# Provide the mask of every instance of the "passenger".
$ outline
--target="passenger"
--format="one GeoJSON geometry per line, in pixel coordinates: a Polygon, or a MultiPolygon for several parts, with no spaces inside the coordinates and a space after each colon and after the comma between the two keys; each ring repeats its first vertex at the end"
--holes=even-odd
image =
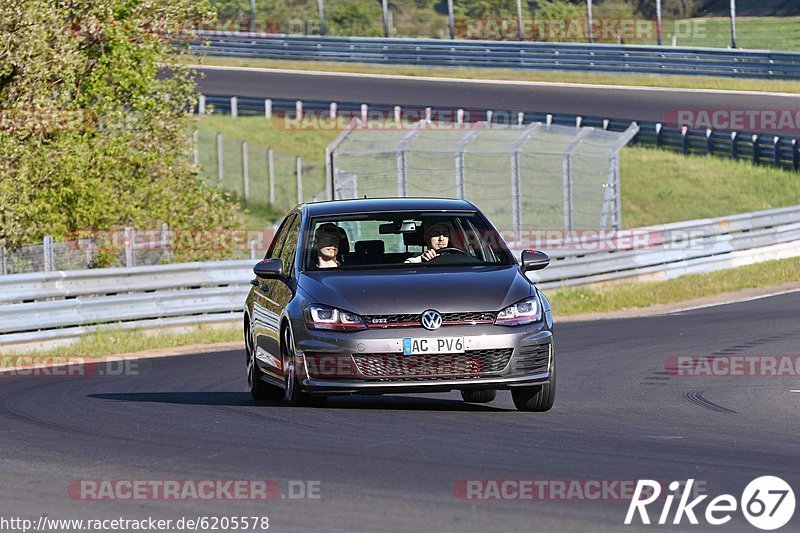
{"type": "Polygon", "coordinates": [[[404,262],[409,263],[420,263],[424,261],[429,261],[438,256],[437,251],[448,247],[449,242],[452,231],[452,227],[450,223],[445,221],[432,221],[425,229],[423,233],[424,241],[428,249],[419,256],[409,258],[404,262]]]}
{"type": "Polygon", "coordinates": [[[316,261],[317,267],[323,269],[340,267],[340,263],[337,256],[339,252],[342,229],[332,224],[324,224],[316,230],[313,247],[316,254],[316,261]]]}

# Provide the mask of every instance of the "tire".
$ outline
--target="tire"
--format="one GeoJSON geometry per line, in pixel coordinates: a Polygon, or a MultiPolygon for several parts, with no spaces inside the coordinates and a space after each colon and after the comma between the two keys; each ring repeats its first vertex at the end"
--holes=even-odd
{"type": "Polygon", "coordinates": [[[493,401],[496,397],[497,391],[493,389],[481,389],[479,390],[471,390],[461,391],[461,395],[464,402],[473,403],[487,403],[493,401]]]}
{"type": "Polygon", "coordinates": [[[553,361],[550,378],[550,382],[546,384],[533,387],[528,387],[516,389],[512,389],[512,397],[514,404],[519,411],[538,412],[544,412],[550,410],[554,404],[556,385],[556,370],[555,359],[553,361]]]}
{"type": "Polygon", "coordinates": [[[249,325],[249,321],[246,320],[244,326],[245,346],[247,358],[247,376],[251,397],[255,400],[260,401],[271,400],[273,401],[282,399],[284,395],[283,389],[272,385],[260,379],[259,373],[255,360],[255,353],[253,340],[249,325]]]}
{"type": "Polygon", "coordinates": [[[282,344],[283,358],[284,380],[286,385],[285,390],[285,399],[288,404],[295,407],[306,406],[323,407],[327,402],[327,397],[323,395],[311,395],[302,391],[300,385],[296,370],[296,354],[294,348],[292,335],[288,326],[284,331],[284,341],[282,344]]]}

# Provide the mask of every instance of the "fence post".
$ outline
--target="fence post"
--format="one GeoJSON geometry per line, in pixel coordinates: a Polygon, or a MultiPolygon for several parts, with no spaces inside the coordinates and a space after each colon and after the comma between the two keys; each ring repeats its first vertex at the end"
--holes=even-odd
{"type": "Polygon", "coordinates": [[[236,96],[232,96],[230,99],[231,113],[232,118],[234,118],[234,119],[238,117],[238,99],[236,96]]]}
{"type": "Polygon", "coordinates": [[[303,101],[298,99],[295,103],[295,108],[297,119],[298,121],[302,121],[303,117],[303,101]]]}
{"type": "Polygon", "coordinates": [[[407,167],[406,152],[408,144],[421,132],[419,122],[413,130],[406,134],[398,144],[397,153],[397,194],[399,197],[403,197],[407,196],[407,167]]]}
{"type": "Polygon", "coordinates": [[[198,115],[205,115],[206,113],[206,99],[205,95],[201,94],[199,95],[198,104],[198,115]]]}
{"type": "Polygon", "coordinates": [[[465,199],[465,168],[464,151],[468,145],[480,131],[484,123],[482,122],[476,122],[465,136],[459,140],[455,148],[455,178],[456,198],[461,199],[465,199]]]}
{"type": "Polygon", "coordinates": [[[524,121],[524,113],[522,112],[518,112],[517,117],[517,125],[519,126],[523,125],[524,121]]]}
{"type": "Polygon", "coordinates": [[[166,249],[167,261],[168,263],[172,263],[173,259],[173,252],[171,244],[170,233],[169,227],[167,223],[162,223],[161,236],[161,245],[162,249],[166,249]]]}
{"type": "Polygon", "coordinates": [[[760,161],[760,151],[759,138],[758,134],[752,134],[752,144],[753,148],[752,159],[754,164],[758,164],[760,161]]]}
{"type": "Polygon", "coordinates": [[[490,123],[491,124],[492,123],[493,115],[493,110],[487,110],[486,113],[486,122],[490,123]]]}
{"type": "Polygon", "coordinates": [[[730,154],[732,159],[738,159],[738,132],[734,131],[735,132],[731,132],[731,150],[730,154]]]}
{"type": "Polygon", "coordinates": [[[247,141],[242,141],[242,154],[243,176],[244,183],[243,184],[243,189],[244,199],[246,203],[249,199],[250,195],[249,178],[248,144],[247,141]]]}
{"type": "Polygon", "coordinates": [[[361,117],[362,125],[366,126],[367,124],[368,112],[368,105],[366,104],[361,104],[361,117]]]}
{"type": "Polygon", "coordinates": [[[223,153],[222,144],[222,134],[218,132],[216,137],[217,145],[217,151],[218,173],[218,187],[222,188],[223,184],[224,176],[223,153]]]}
{"type": "Polygon", "coordinates": [[[773,141],[773,162],[776,167],[781,167],[781,157],[780,136],[774,136],[773,141]]]}
{"type": "Polygon", "coordinates": [[[6,250],[5,246],[0,246],[0,275],[7,275],[8,270],[7,269],[7,259],[6,250]]]}
{"type": "Polygon", "coordinates": [[[794,170],[798,170],[800,167],[800,149],[798,149],[798,144],[797,139],[792,139],[791,143],[792,145],[792,166],[794,170]]]}
{"type": "Polygon", "coordinates": [[[337,117],[337,103],[335,102],[331,102],[329,108],[329,113],[331,120],[335,120],[337,117]]]}
{"type": "Polygon", "coordinates": [[[580,128],[582,124],[583,120],[583,117],[581,116],[576,116],[576,128],[580,128]]]}
{"type": "Polygon", "coordinates": [[[401,106],[394,106],[393,113],[394,111],[394,121],[396,124],[400,124],[402,117],[402,111],[401,106]]]}
{"type": "Polygon", "coordinates": [[[264,103],[265,115],[265,119],[270,120],[272,117],[272,99],[265,99],[264,103]]]}
{"type": "Polygon", "coordinates": [[[713,153],[713,137],[712,139],[713,130],[707,127],[706,132],[706,150],[709,155],[713,153]]]}
{"type": "Polygon", "coordinates": [[[90,238],[85,240],[86,244],[86,268],[88,269],[92,267],[94,251],[94,242],[92,238],[90,238]]]}
{"type": "Polygon", "coordinates": [[[662,144],[662,135],[663,125],[660,123],[656,123],[655,128],[655,135],[656,133],[655,142],[655,147],[660,148],[662,144]]]}
{"type": "Polygon", "coordinates": [[[198,145],[199,141],[199,132],[196,128],[193,133],[193,157],[194,165],[199,165],[199,149],[198,145]]]}
{"type": "Polygon", "coordinates": [[[303,194],[302,183],[302,160],[301,156],[296,156],[296,165],[297,187],[297,198],[298,204],[302,203],[303,194]]]}
{"type": "Polygon", "coordinates": [[[125,256],[125,265],[128,269],[135,266],[134,244],[135,234],[134,229],[131,227],[125,227],[124,230],[125,256]]]}
{"type": "Polygon", "coordinates": [[[275,204],[275,190],[274,167],[274,160],[272,147],[267,150],[268,181],[269,189],[269,202],[271,206],[275,204]]]}
{"type": "Polygon", "coordinates": [[[689,148],[688,127],[684,125],[681,130],[681,138],[682,154],[689,154],[689,148]]]}
{"type": "Polygon", "coordinates": [[[53,236],[45,236],[43,242],[43,250],[44,272],[50,272],[54,270],[53,245],[53,236]]]}

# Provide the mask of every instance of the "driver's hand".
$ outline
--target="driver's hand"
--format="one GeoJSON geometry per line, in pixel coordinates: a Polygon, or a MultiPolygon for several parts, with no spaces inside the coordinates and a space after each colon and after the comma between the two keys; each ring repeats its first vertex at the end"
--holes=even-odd
{"type": "Polygon", "coordinates": [[[421,257],[423,261],[429,261],[434,258],[438,255],[435,250],[431,249],[429,249],[422,254],[421,257]]]}

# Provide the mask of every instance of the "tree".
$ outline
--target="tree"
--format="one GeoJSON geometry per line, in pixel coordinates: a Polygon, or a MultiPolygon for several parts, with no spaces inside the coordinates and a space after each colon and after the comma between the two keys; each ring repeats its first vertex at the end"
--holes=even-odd
{"type": "Polygon", "coordinates": [[[41,239],[43,235],[61,236],[93,230],[106,230],[128,225],[144,228],[159,227],[164,221],[176,228],[232,227],[235,223],[235,206],[221,192],[202,183],[192,163],[189,110],[195,101],[193,73],[177,61],[174,37],[212,14],[206,2],[193,0],[27,0],[20,2],[0,1],[0,240],[12,247],[41,239]]]}

